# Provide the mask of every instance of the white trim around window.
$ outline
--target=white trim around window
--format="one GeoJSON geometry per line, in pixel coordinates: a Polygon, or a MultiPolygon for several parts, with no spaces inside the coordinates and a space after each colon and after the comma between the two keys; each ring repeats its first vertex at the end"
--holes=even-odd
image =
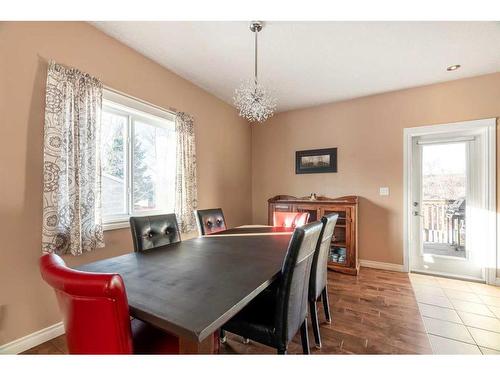
{"type": "MultiPolygon", "coordinates": [[[[103,111],[121,116],[127,119],[123,136],[124,140],[123,145],[124,161],[125,165],[121,179],[125,184],[125,195],[123,205],[123,211],[119,212],[115,215],[106,215],[103,211],[103,227],[104,231],[117,229],[128,228],[130,216],[142,216],[163,214],[173,212],[173,207],[170,209],[158,209],[134,211],[133,196],[134,193],[133,168],[135,158],[134,153],[134,146],[136,122],[145,123],[150,126],[162,128],[173,135],[175,131],[175,114],[171,112],[119,93],[105,89],[103,93],[103,111]]],[[[175,190],[165,193],[174,196],[175,190]]],[[[116,178],[108,174],[107,180],[116,178]]],[[[172,155],[175,160],[175,148],[172,155]]],[[[161,188],[156,191],[163,191],[161,188]]],[[[175,167],[171,169],[175,172],[175,167]]],[[[101,176],[105,176],[104,172],[101,176]]],[[[103,192],[103,200],[105,195],[103,192]]]]}
{"type": "Polygon", "coordinates": [[[103,88],[103,100],[124,106],[128,109],[133,109],[143,114],[147,114],[165,119],[171,121],[175,121],[176,114],[173,112],[142,100],[119,92],[108,88],[103,88]]]}
{"type": "Polygon", "coordinates": [[[434,135],[443,133],[460,132],[479,130],[483,132],[486,147],[484,149],[485,170],[487,178],[485,197],[488,214],[488,223],[485,229],[486,257],[484,277],[487,284],[494,284],[498,282],[496,275],[500,262],[500,248],[497,242],[497,231],[500,230],[500,220],[497,225],[496,211],[496,118],[489,118],[462,122],[407,128],[404,129],[404,159],[403,182],[404,188],[403,207],[404,211],[403,220],[403,229],[404,271],[409,273],[410,269],[411,226],[412,214],[411,184],[412,156],[412,144],[414,137],[428,135],[434,135]]]}

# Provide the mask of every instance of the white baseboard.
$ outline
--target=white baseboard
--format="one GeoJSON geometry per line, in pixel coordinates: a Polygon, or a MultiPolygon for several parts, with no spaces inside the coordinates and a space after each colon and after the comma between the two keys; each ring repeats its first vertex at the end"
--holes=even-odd
{"type": "Polygon", "coordinates": [[[404,270],[404,266],[401,264],[397,264],[381,262],[368,260],[361,260],[360,258],[359,263],[360,261],[360,266],[370,268],[380,269],[385,270],[401,272],[405,272],[404,270]]]}
{"type": "Polygon", "coordinates": [[[53,325],[18,339],[4,345],[0,346],[0,354],[18,354],[34,347],[52,339],[61,335],[64,333],[64,327],[62,321],[53,325]]]}

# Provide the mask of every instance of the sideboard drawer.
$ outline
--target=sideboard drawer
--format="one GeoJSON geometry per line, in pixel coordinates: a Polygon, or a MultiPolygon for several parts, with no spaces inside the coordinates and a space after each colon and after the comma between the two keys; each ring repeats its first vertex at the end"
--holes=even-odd
{"type": "Polygon", "coordinates": [[[274,205],[274,211],[287,212],[291,212],[292,210],[292,205],[282,204],[276,204],[278,205],[274,205]]]}

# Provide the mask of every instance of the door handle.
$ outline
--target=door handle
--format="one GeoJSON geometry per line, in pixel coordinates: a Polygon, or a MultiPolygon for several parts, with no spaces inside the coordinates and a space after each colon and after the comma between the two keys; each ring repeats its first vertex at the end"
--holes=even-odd
{"type": "Polygon", "coordinates": [[[421,215],[418,211],[414,211],[413,215],[414,213],[414,216],[418,216],[423,217],[423,215],[421,215]]]}

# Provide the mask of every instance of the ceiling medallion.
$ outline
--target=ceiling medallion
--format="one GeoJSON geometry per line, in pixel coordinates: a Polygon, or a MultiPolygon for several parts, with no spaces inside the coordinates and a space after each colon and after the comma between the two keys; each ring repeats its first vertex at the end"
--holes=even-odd
{"type": "Polygon", "coordinates": [[[250,30],[255,34],[255,46],[254,77],[243,82],[239,88],[235,89],[234,96],[234,104],[239,111],[239,115],[251,122],[257,122],[261,123],[272,117],[276,109],[277,101],[265,87],[258,82],[258,33],[263,29],[263,22],[259,21],[253,21],[250,25],[250,30]]]}

